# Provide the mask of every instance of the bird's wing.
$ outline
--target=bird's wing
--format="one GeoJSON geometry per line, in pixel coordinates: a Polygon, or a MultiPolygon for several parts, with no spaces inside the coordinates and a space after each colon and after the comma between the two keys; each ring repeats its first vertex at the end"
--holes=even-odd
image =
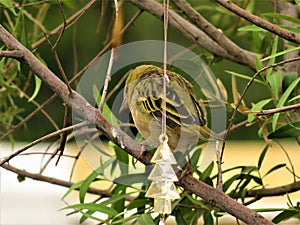
{"type": "MultiPolygon", "coordinates": [[[[198,109],[196,105],[195,100],[189,93],[187,93],[185,89],[177,85],[173,82],[167,83],[166,102],[166,118],[167,126],[172,129],[181,126],[204,125],[199,115],[198,109]]],[[[138,101],[143,111],[153,116],[157,121],[161,122],[162,112],[163,97],[162,77],[147,76],[146,78],[139,81],[139,86],[137,89],[140,93],[138,94],[139,98],[138,101]],[[145,86],[148,86],[151,85],[151,91],[145,86]]]]}

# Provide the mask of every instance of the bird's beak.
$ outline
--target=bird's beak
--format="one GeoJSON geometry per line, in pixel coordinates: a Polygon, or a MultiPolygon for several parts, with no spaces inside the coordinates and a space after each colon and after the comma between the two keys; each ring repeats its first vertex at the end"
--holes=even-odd
{"type": "Polygon", "coordinates": [[[126,98],[124,98],[120,108],[119,113],[125,112],[124,111],[129,109],[129,106],[127,101],[126,98]]]}

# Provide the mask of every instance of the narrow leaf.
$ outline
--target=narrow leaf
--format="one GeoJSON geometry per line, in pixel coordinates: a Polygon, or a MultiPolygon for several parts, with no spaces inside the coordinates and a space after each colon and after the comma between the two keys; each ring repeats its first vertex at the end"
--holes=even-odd
{"type": "MultiPolygon", "coordinates": [[[[271,55],[276,55],[278,47],[278,36],[275,36],[273,42],[272,48],[271,55]]],[[[274,64],[275,62],[276,57],[272,57],[272,59],[271,57],[268,63],[268,66],[270,66],[274,64]]],[[[268,78],[271,74],[273,70],[272,68],[271,68],[267,70],[267,76],[268,78]]]]}
{"type": "Polygon", "coordinates": [[[101,212],[111,216],[115,216],[119,213],[118,212],[111,208],[103,205],[102,204],[87,203],[83,204],[76,204],[68,206],[62,209],[72,209],[83,210],[85,209],[98,212],[101,212]]]}
{"type": "Polygon", "coordinates": [[[40,78],[35,75],[34,78],[35,76],[35,88],[34,92],[30,98],[29,100],[28,98],[28,102],[30,102],[35,99],[35,98],[38,94],[40,90],[42,82],[40,78]]]}
{"type": "Polygon", "coordinates": [[[284,163],[276,165],[269,170],[265,175],[265,176],[273,172],[274,172],[274,171],[286,166],[286,165],[287,164],[284,163]]]}
{"type": "MultiPolygon", "coordinates": [[[[108,121],[114,125],[114,126],[119,127],[119,124],[117,119],[114,115],[110,108],[107,104],[106,101],[103,106],[102,114],[108,121]]],[[[99,106],[101,98],[101,95],[96,85],[94,85],[92,90],[93,92],[93,97],[96,102],[97,106],[99,106]]]]}
{"type": "Polygon", "coordinates": [[[68,190],[62,197],[61,199],[63,200],[73,191],[79,189],[82,184],[83,181],[79,181],[81,182],[78,182],[72,185],[68,190]]]}
{"type": "Polygon", "coordinates": [[[281,73],[279,69],[278,71],[273,74],[272,74],[268,76],[267,77],[267,82],[268,82],[270,86],[274,96],[275,96],[276,100],[278,99],[279,91],[280,91],[281,81],[281,73]]]}
{"type": "Polygon", "coordinates": [[[2,5],[12,12],[16,17],[18,15],[15,10],[15,9],[11,0],[0,0],[0,5],[2,5]]]}
{"type": "MultiPolygon", "coordinates": [[[[253,78],[242,74],[241,74],[231,71],[225,71],[225,72],[237,77],[247,80],[251,80],[253,78]]],[[[262,81],[257,79],[253,79],[255,80],[253,81],[264,85],[266,84],[262,81]]]]}
{"type": "Polygon", "coordinates": [[[273,218],[272,222],[274,223],[278,223],[280,222],[291,218],[295,215],[299,213],[300,212],[290,210],[286,210],[280,213],[274,218],[273,218]]]}
{"type": "Polygon", "coordinates": [[[144,225],[155,225],[155,223],[154,223],[152,218],[151,218],[149,214],[143,214],[142,216],[138,218],[137,222],[139,223],[137,224],[144,225]]]}
{"type": "Polygon", "coordinates": [[[285,20],[293,23],[298,24],[300,25],[300,20],[297,18],[282,14],[276,13],[265,13],[261,15],[263,16],[267,16],[271,17],[285,20]]]}
{"type": "MultiPolygon", "coordinates": [[[[269,103],[272,99],[264,99],[266,100],[262,100],[257,103],[251,108],[251,112],[257,112],[261,110],[262,110],[263,107],[269,103]]],[[[248,116],[248,122],[252,122],[255,118],[255,115],[253,113],[249,113],[248,116]]]]}
{"type": "Polygon", "coordinates": [[[266,145],[263,150],[261,154],[260,155],[258,162],[258,167],[257,165],[259,171],[259,168],[260,170],[263,161],[268,150],[269,146],[270,145],[266,145]]]}
{"type": "Polygon", "coordinates": [[[238,28],[238,31],[245,31],[260,32],[266,32],[268,31],[264,29],[255,25],[247,25],[249,26],[245,26],[238,28]]]}
{"type": "Polygon", "coordinates": [[[268,137],[269,139],[286,138],[296,137],[300,135],[300,121],[296,121],[291,123],[280,127],[274,131],[269,134],[268,137]]]}
{"type": "MultiPolygon", "coordinates": [[[[283,94],[278,103],[276,107],[277,108],[278,108],[282,107],[287,100],[291,93],[297,85],[299,83],[300,79],[300,77],[293,81],[293,82],[287,89],[283,94]]],[[[279,115],[281,114],[277,113],[275,114],[274,114],[272,123],[272,127],[273,131],[275,131],[279,117],[279,115]]]]}
{"type": "Polygon", "coordinates": [[[79,197],[80,199],[80,203],[83,203],[84,201],[85,196],[88,189],[91,183],[95,180],[98,175],[99,174],[95,171],[93,171],[82,183],[80,187],[79,197]]]}
{"type": "Polygon", "coordinates": [[[135,174],[130,174],[116,178],[114,181],[115,183],[122,184],[130,185],[139,183],[146,184],[148,183],[147,177],[145,173],[139,173],[135,174]]]}
{"type": "Polygon", "coordinates": [[[261,61],[265,61],[271,59],[271,58],[275,58],[277,57],[291,52],[300,50],[300,46],[293,48],[282,51],[275,54],[273,54],[269,56],[262,59],[261,61]]]}

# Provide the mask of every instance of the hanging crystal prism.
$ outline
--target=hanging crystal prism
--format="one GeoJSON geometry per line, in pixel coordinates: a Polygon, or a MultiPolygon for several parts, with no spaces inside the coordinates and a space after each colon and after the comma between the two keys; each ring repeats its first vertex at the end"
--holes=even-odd
{"type": "Polygon", "coordinates": [[[149,180],[153,180],[145,196],[150,198],[154,198],[154,212],[162,214],[171,214],[171,203],[173,199],[179,199],[180,197],[178,193],[174,184],[174,181],[178,181],[177,177],[173,169],[172,164],[176,164],[175,158],[168,144],[168,139],[167,137],[161,138],[161,142],[151,160],[155,165],[148,178],[149,180]]]}

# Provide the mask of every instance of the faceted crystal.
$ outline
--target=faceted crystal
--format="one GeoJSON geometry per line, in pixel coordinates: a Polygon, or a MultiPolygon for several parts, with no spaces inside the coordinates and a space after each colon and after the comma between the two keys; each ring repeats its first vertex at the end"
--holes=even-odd
{"type": "Polygon", "coordinates": [[[155,213],[166,214],[170,214],[171,212],[171,201],[170,199],[160,198],[155,198],[154,201],[154,211],[155,213]]]}
{"type": "Polygon", "coordinates": [[[174,171],[172,166],[168,164],[162,163],[158,163],[160,164],[155,164],[155,165],[150,174],[148,178],[148,179],[153,180],[157,180],[174,181],[178,181],[177,177],[174,171]]]}
{"type": "Polygon", "coordinates": [[[169,164],[175,164],[177,163],[171,150],[167,142],[163,141],[158,147],[156,151],[151,160],[152,163],[165,162],[169,164]]]}
{"type": "Polygon", "coordinates": [[[160,181],[154,180],[151,184],[145,196],[148,197],[153,198],[157,198],[174,199],[179,199],[180,197],[173,182],[171,181],[160,181]]]}

